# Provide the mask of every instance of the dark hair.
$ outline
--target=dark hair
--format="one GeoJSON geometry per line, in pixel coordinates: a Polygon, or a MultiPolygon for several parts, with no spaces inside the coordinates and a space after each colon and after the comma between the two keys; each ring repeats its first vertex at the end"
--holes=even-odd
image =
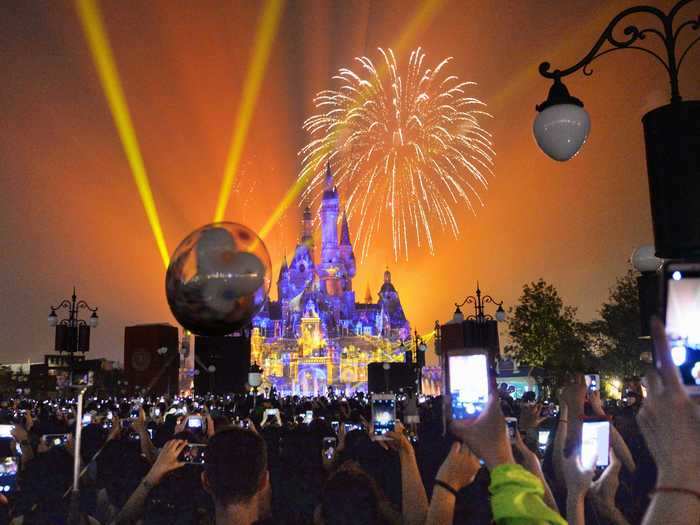
{"type": "Polygon", "coordinates": [[[257,492],[263,476],[267,474],[267,453],[265,443],[259,435],[249,430],[233,427],[228,427],[217,433],[210,439],[207,449],[204,469],[209,487],[216,501],[225,505],[247,501],[257,492]]]}
{"type": "Polygon", "coordinates": [[[380,507],[381,495],[373,479],[355,463],[346,461],[329,479],[324,488],[321,499],[321,512],[324,525],[377,525],[383,522],[380,507]]]}

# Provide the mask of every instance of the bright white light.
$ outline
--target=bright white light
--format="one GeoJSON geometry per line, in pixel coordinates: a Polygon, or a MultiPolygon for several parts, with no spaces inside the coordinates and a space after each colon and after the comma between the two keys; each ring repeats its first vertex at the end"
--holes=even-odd
{"type": "Polygon", "coordinates": [[[676,346],[672,347],[671,352],[673,363],[677,366],[681,366],[686,360],[687,356],[686,347],[681,345],[676,346]]]}
{"type": "Polygon", "coordinates": [[[680,271],[674,271],[672,275],[673,280],[679,281],[680,279],[681,281],[682,276],[680,271]]]}

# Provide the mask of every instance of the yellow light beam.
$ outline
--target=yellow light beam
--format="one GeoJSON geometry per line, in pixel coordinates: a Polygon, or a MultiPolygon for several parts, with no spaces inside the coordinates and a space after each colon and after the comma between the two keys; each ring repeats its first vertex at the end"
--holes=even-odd
{"type": "Polygon", "coordinates": [[[161,257],[166,268],[169,263],[169,255],[150,185],[130,115],[109,41],[104,27],[97,0],[75,0],[75,6],[94,62],[125,153],[161,257]]]}
{"type": "Polygon", "coordinates": [[[243,90],[234,128],[234,132],[229,149],[213,222],[218,222],[223,220],[240,160],[262,81],[264,76],[272,45],[276,35],[284,4],[284,0],[268,0],[263,12],[258,26],[255,43],[243,90]]]}
{"type": "MultiPolygon", "coordinates": [[[[411,43],[415,36],[421,33],[435,16],[441,7],[445,4],[446,0],[424,0],[391,48],[400,52],[411,43]]],[[[291,204],[296,200],[298,196],[307,184],[313,173],[309,169],[303,177],[296,180],[292,185],[263,226],[259,233],[260,237],[264,239],[274,227],[291,204]]],[[[383,74],[386,68],[385,64],[382,62],[379,67],[379,75],[383,74]]],[[[329,152],[324,150],[324,153],[319,155],[320,158],[326,157],[329,152]]]]}

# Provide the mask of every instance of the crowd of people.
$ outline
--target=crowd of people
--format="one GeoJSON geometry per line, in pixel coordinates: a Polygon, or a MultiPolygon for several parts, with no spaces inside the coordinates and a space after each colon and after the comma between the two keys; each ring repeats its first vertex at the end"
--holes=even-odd
{"type": "Polygon", "coordinates": [[[645,375],[646,397],[637,396],[623,407],[603,403],[599,390],[588,388],[581,376],[575,376],[550,400],[537,400],[532,392],[515,401],[506,390],[494,387],[485,411],[476,419],[445,422],[442,397],[425,398],[409,392],[398,398],[397,420],[388,433],[375,433],[368,396],[310,398],[238,395],[185,398],[86,398],[83,420],[76,422],[74,399],[31,400],[26,398],[5,400],[0,408],[0,428],[10,428],[9,436],[0,437],[4,462],[0,480],[0,521],[22,524],[103,523],[196,523],[239,524],[268,523],[335,525],[403,523],[409,525],[465,523],[538,524],[628,523],[696,525],[700,524],[700,408],[684,391],[672,362],[662,326],[654,326],[657,364],[645,375]],[[610,458],[602,468],[580,454],[582,425],[587,416],[610,421],[610,458]],[[75,453],[80,459],[79,493],[71,491],[75,453]],[[77,452],[74,439],[76,424],[81,426],[81,447],[77,452]]]}

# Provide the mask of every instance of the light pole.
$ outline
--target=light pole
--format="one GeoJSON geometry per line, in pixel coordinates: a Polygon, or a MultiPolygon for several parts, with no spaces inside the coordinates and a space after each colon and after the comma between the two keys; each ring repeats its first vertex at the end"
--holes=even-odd
{"type": "Polygon", "coordinates": [[[417,394],[422,394],[422,370],[425,365],[425,355],[428,347],[416,329],[414,333],[416,360],[416,390],[417,394]]]}
{"type": "Polygon", "coordinates": [[[504,301],[497,301],[489,295],[482,296],[478,281],[475,296],[467,296],[464,301],[460,303],[455,303],[456,310],[453,315],[453,321],[459,323],[467,320],[482,323],[486,321],[491,321],[495,320],[502,323],[506,318],[506,313],[502,306],[504,301]],[[467,304],[474,304],[475,311],[475,315],[469,315],[465,318],[461,308],[467,304]],[[498,306],[494,317],[484,313],[484,306],[490,303],[498,306]]]}
{"type": "Polygon", "coordinates": [[[49,327],[55,327],[55,350],[60,354],[66,351],[69,355],[69,384],[73,384],[74,353],[79,352],[85,353],[89,351],[90,329],[98,327],[99,319],[97,313],[98,307],[93,308],[84,300],[78,301],[74,286],[71,300],[64,299],[56,306],[51,306],[48,321],[49,327]],[[87,321],[79,318],[79,310],[88,310],[91,314],[87,321]],[[68,309],[68,317],[60,320],[56,312],[62,309],[68,309]]]}
{"type": "Polygon", "coordinates": [[[687,27],[696,32],[700,27],[700,15],[678,24],[675,20],[679,11],[693,0],[679,0],[667,14],[653,6],[637,6],[626,9],[613,18],[586,56],[571,67],[551,70],[550,62],[540,63],[539,71],[542,76],[554,81],[546,101],[536,107],[538,112],[533,129],[537,143],[548,156],[559,161],[566,161],[576,155],[588,136],[591,121],[580,100],[571,96],[561,79],[580,70],[587,76],[593,74],[590,65],[597,58],[622,49],[640,50],[652,56],[662,64],[668,73],[670,86],[670,104],[652,110],[643,117],[649,186],[656,255],[662,258],[677,258],[700,257],[700,228],[695,227],[697,220],[695,208],[700,199],[700,148],[696,147],[700,139],[700,101],[683,101],[679,89],[679,71],[690,50],[700,39],[695,37],[682,51],[677,52],[679,38],[687,27]],[[641,29],[635,25],[626,26],[620,39],[613,34],[621,20],[633,15],[648,15],[660,23],[661,28],[649,27],[641,29]],[[647,37],[656,37],[661,41],[665,50],[664,57],[640,45],[647,37]]]}

